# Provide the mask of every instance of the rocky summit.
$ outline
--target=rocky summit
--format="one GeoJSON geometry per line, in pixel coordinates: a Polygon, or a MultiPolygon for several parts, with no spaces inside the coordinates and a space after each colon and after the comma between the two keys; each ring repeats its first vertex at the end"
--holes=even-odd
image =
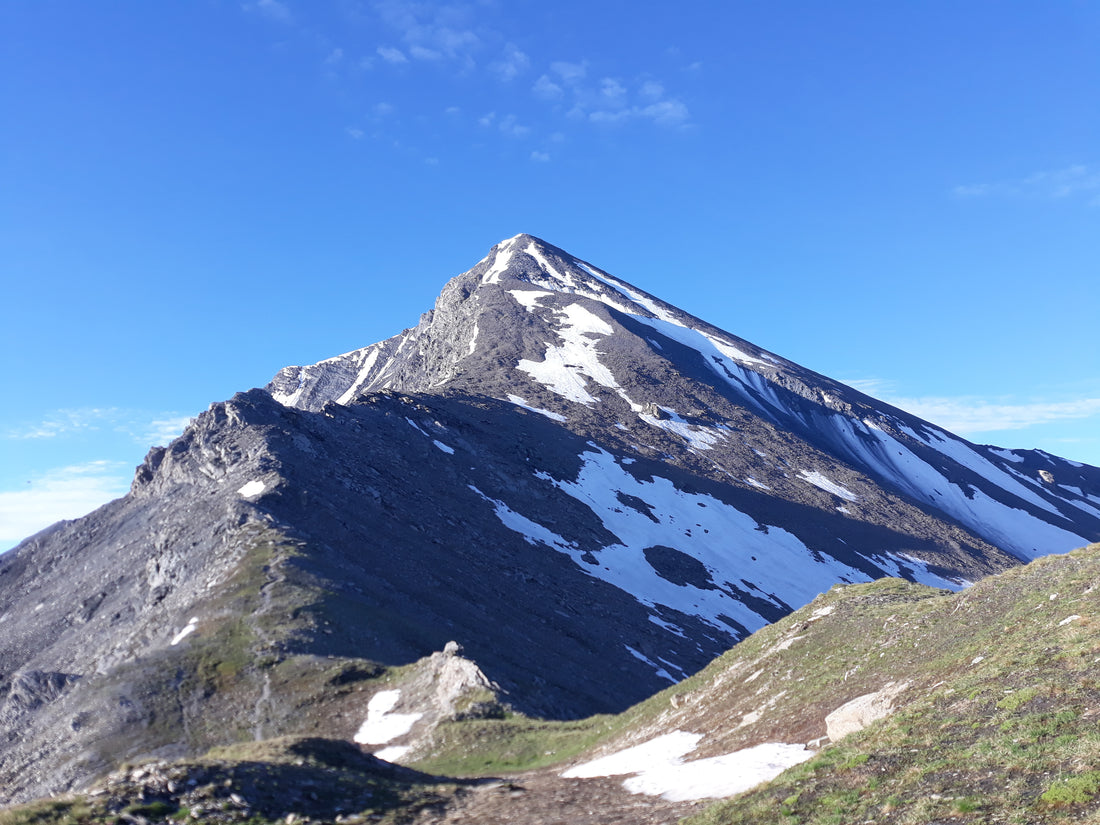
{"type": "Polygon", "coordinates": [[[806,605],[834,585],[895,577],[951,591],[1048,553],[1062,553],[1100,539],[1100,469],[1039,452],[980,446],[722,331],[535,237],[518,234],[448,284],[417,326],[376,344],[308,366],[285,367],[267,385],[214,404],[167,447],[151,450],[127,495],[80,519],[52,526],[0,557],[0,804],[85,786],[131,759],[192,760],[214,748],[285,737],[352,741],[392,762],[430,757],[435,727],[449,720],[516,714],[562,720],[621,711],[698,671],[740,639],[806,605]]]}

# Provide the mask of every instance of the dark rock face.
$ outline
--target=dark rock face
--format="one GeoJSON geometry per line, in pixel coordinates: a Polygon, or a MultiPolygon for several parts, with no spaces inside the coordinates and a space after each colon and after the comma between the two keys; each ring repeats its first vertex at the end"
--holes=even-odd
{"type": "Polygon", "coordinates": [[[384,665],[407,665],[456,640],[516,710],[561,718],[620,710],[698,669],[749,632],[788,613],[835,584],[894,575],[954,588],[1035,555],[1068,550],[1100,537],[1100,470],[1039,453],[981,448],[716,329],[537,239],[522,235],[498,245],[479,265],[451,281],[417,327],[380,343],[315,365],[282,369],[268,386],[213,405],[171,446],[151,451],[127,496],[82,519],[53,526],[0,558],[0,783],[8,800],[78,785],[133,756],[194,754],[213,744],[289,734],[351,738],[365,711],[355,692],[384,665]]]}

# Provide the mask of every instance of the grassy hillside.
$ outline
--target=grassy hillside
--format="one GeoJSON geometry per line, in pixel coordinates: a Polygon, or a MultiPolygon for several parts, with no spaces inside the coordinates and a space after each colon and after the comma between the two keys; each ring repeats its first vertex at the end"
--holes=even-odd
{"type": "Polygon", "coordinates": [[[692,825],[727,823],[926,823],[931,821],[1050,823],[1100,822],[1100,544],[1064,556],[1048,557],[981,582],[960,594],[942,595],[892,581],[835,589],[798,613],[738,647],[701,676],[694,690],[700,721],[745,711],[749,693],[771,719],[754,738],[800,741],[824,734],[822,716],[843,702],[892,682],[908,682],[893,715],[822,750],[815,758],[784,773],[770,784],[713,807],[691,821],[692,825]]]}

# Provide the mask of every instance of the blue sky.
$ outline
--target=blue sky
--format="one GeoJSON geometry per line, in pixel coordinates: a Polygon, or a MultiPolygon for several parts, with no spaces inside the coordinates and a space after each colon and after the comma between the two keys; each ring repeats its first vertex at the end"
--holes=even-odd
{"type": "Polygon", "coordinates": [[[0,5],[0,263],[3,273],[0,355],[5,391],[0,411],[0,549],[60,517],[73,517],[126,490],[135,464],[209,404],[266,381],[283,365],[308,363],[380,340],[416,323],[447,279],[476,263],[496,241],[528,231],[777,354],[858,386],[980,443],[1034,447],[1100,466],[1100,278],[1100,5],[1084,2],[712,2],[684,3],[354,0],[195,0],[185,3],[18,1],[0,5]]]}

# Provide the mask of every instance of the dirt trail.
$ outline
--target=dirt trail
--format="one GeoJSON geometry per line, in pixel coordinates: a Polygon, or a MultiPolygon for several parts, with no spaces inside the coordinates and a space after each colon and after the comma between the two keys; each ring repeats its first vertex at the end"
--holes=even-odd
{"type": "Polygon", "coordinates": [[[674,803],[655,797],[629,793],[622,787],[623,777],[579,779],[563,779],[558,774],[559,768],[534,771],[461,789],[445,809],[424,810],[415,821],[415,825],[564,825],[675,825],[681,818],[710,804],[713,800],[674,803]]]}

